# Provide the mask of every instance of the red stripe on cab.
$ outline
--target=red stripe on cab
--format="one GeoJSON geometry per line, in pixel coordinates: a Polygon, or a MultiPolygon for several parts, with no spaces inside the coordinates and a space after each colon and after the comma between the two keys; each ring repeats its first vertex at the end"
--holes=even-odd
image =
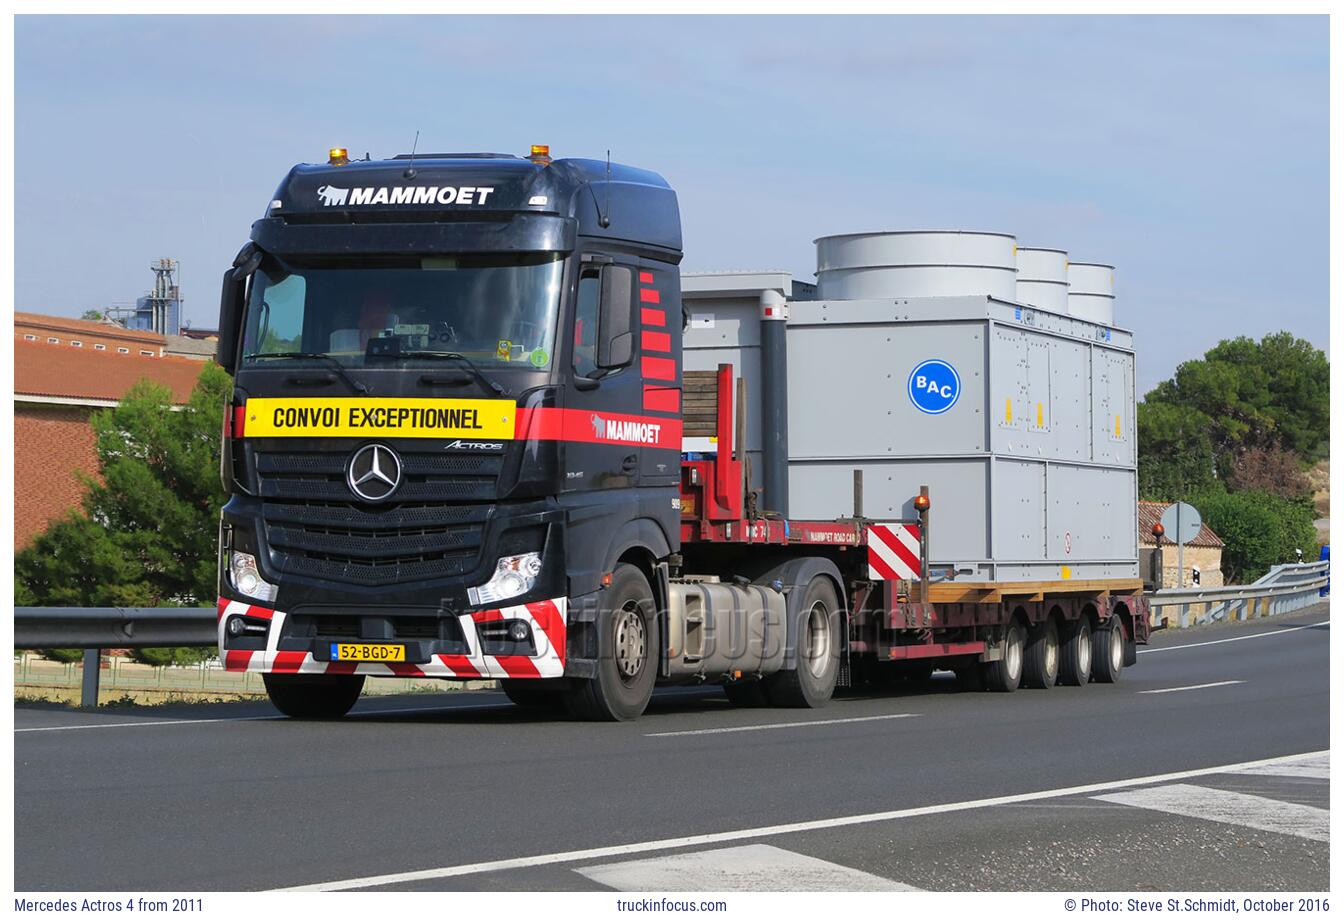
{"type": "Polygon", "coordinates": [[[660,309],[641,308],[641,321],[644,326],[666,326],[666,312],[660,309]]]}
{"type": "Polygon", "coordinates": [[[640,271],[639,276],[639,282],[642,284],[653,284],[653,276],[651,272],[640,271]]]}
{"type": "Polygon", "coordinates": [[[645,379],[668,381],[675,381],[676,375],[676,365],[673,359],[660,357],[644,356],[641,360],[641,367],[642,375],[645,379]]]}
{"type": "Polygon", "coordinates": [[[670,352],[671,348],[670,338],[670,334],[664,332],[650,331],[642,331],[642,346],[644,350],[649,351],[670,352]]]}
{"type": "Polygon", "coordinates": [[[643,393],[643,406],[646,411],[677,413],[680,409],[680,392],[677,388],[645,385],[643,393]]]}
{"type": "Polygon", "coordinates": [[[660,303],[660,293],[655,289],[640,289],[640,302],[657,304],[660,303]]]}

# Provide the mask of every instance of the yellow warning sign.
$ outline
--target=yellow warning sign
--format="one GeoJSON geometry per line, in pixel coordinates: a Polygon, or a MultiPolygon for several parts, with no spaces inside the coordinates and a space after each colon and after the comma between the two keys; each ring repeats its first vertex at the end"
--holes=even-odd
{"type": "Polygon", "coordinates": [[[1005,424],[1011,424],[1013,420],[1012,407],[1012,401],[1010,397],[1005,400],[1005,424]]]}
{"type": "Polygon", "coordinates": [[[1043,416],[1043,403],[1038,402],[1036,406],[1036,425],[1039,429],[1044,427],[1043,416]]]}
{"type": "Polygon", "coordinates": [[[1121,417],[1118,415],[1115,416],[1114,437],[1118,438],[1122,438],[1121,425],[1121,417]]]}
{"type": "Polygon", "coordinates": [[[1061,566],[1061,579],[1066,580],[1071,579],[1071,568],[1068,566],[1061,566]]]}
{"type": "Polygon", "coordinates": [[[333,437],[460,438],[510,440],[514,439],[516,406],[511,400],[422,398],[371,398],[308,397],[304,398],[251,398],[245,403],[244,437],[333,437]]]}

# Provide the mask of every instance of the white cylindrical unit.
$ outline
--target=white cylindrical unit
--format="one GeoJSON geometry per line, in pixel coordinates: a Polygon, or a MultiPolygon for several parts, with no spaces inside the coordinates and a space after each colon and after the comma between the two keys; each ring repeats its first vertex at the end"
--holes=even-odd
{"type": "Polygon", "coordinates": [[[1068,266],[1068,313],[1081,319],[1105,325],[1114,325],[1115,273],[1114,266],[1097,263],[1070,262],[1068,266]]]}
{"type": "Polygon", "coordinates": [[[1016,254],[1017,273],[1016,284],[1016,301],[1058,314],[1067,314],[1069,309],[1068,255],[1066,251],[1054,249],[1019,247],[1016,254]]]}
{"type": "Polygon", "coordinates": [[[1015,300],[1017,268],[1014,237],[1009,234],[961,231],[890,231],[826,236],[815,240],[817,248],[817,298],[821,300],[851,300],[982,295],[1009,301],[1015,300]]]}

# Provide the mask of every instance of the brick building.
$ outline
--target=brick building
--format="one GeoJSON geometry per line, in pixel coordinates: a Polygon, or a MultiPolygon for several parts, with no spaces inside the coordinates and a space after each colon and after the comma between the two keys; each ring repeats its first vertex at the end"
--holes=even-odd
{"type": "MultiPolygon", "coordinates": [[[[164,356],[149,343],[154,334],[134,332],[113,327],[99,338],[76,330],[83,345],[58,344],[26,338],[37,330],[52,330],[52,337],[68,337],[72,323],[96,327],[104,324],[25,314],[16,315],[14,378],[15,510],[15,547],[21,550],[52,521],[79,507],[85,490],[79,474],[96,475],[97,462],[89,416],[98,409],[115,406],[129,388],[144,377],[169,386],[176,404],[185,404],[203,366],[202,361],[164,356]],[[138,355],[141,342],[152,355],[138,355]],[[94,349],[98,342],[108,347],[94,349]]],[[[163,336],[156,336],[161,348],[163,336]]]]}
{"type": "MultiPolygon", "coordinates": [[[[1224,542],[1207,524],[1203,524],[1196,538],[1184,546],[1184,586],[1192,587],[1192,566],[1198,566],[1200,573],[1200,585],[1217,587],[1224,584],[1221,563],[1224,542]]],[[[1138,532],[1140,548],[1140,572],[1146,583],[1154,582],[1154,555],[1158,550],[1151,530],[1171,503],[1139,501],[1138,532]]],[[[1157,587],[1175,587],[1178,583],[1177,570],[1180,553],[1177,546],[1164,536],[1161,552],[1161,577],[1157,587]]]]}
{"type": "Polygon", "coordinates": [[[166,336],[149,331],[128,329],[109,321],[92,321],[20,312],[16,312],[14,317],[16,341],[85,349],[89,351],[144,357],[162,357],[165,351],[166,336]]]}

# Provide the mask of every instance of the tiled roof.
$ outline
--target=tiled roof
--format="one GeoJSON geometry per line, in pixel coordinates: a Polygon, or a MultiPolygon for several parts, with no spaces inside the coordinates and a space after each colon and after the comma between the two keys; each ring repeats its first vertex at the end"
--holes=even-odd
{"type": "Polygon", "coordinates": [[[202,361],[175,357],[145,357],[54,346],[43,343],[16,340],[14,344],[14,386],[16,398],[26,396],[94,400],[120,400],[131,386],[143,377],[166,385],[172,390],[174,404],[185,404],[204,365],[202,361]]]}
{"type": "MultiPolygon", "coordinates": [[[[1139,501],[1138,506],[1138,535],[1140,544],[1154,547],[1155,541],[1152,532],[1153,525],[1160,521],[1163,513],[1173,503],[1163,502],[1139,501]]],[[[1224,541],[1205,523],[1196,537],[1185,545],[1200,547],[1224,547],[1224,541]]],[[[1169,541],[1169,535],[1164,535],[1164,543],[1169,541]]]]}
{"type": "Polygon", "coordinates": [[[68,334],[92,336],[96,335],[112,339],[122,339],[162,347],[165,339],[164,335],[148,330],[135,330],[126,328],[114,323],[87,320],[23,312],[15,312],[13,324],[17,327],[34,327],[46,330],[63,332],[68,334]]]}

